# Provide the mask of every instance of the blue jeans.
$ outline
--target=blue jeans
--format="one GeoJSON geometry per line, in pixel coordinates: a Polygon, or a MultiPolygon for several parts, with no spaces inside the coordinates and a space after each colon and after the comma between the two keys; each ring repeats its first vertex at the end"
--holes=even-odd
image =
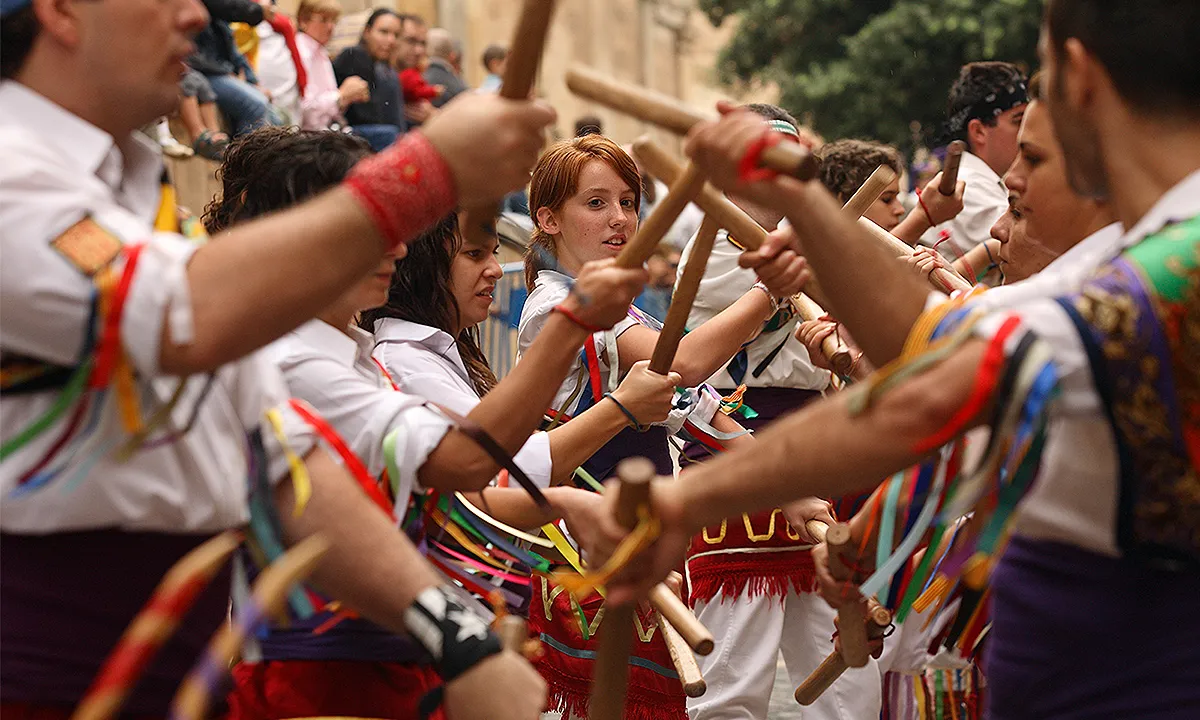
{"type": "Polygon", "coordinates": [[[384,124],[363,124],[352,126],[351,132],[365,139],[374,151],[379,152],[385,149],[396,141],[400,133],[400,129],[396,125],[384,124]]]}
{"type": "Polygon", "coordinates": [[[262,126],[282,124],[267,98],[258,89],[232,75],[216,76],[211,75],[206,77],[216,95],[216,101],[219,109],[229,120],[233,127],[235,135],[242,135],[262,126]]]}

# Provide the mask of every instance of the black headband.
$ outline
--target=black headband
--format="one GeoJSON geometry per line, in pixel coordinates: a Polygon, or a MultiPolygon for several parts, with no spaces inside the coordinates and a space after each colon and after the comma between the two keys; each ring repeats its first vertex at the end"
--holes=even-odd
{"type": "Polygon", "coordinates": [[[951,139],[959,138],[963,135],[971,120],[978,119],[986,122],[991,121],[1007,110],[1029,102],[1027,87],[1024,81],[1017,82],[992,92],[974,103],[970,104],[948,119],[946,125],[946,136],[951,139]]]}

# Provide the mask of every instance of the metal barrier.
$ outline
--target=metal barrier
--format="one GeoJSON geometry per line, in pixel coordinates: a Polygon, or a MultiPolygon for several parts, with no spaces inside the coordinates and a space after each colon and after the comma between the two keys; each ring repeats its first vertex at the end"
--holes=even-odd
{"type": "Polygon", "coordinates": [[[503,379],[511,370],[516,361],[518,328],[524,303],[528,294],[525,286],[523,263],[515,262],[502,265],[504,274],[497,284],[494,293],[489,317],[479,327],[482,350],[497,378],[503,379]]]}

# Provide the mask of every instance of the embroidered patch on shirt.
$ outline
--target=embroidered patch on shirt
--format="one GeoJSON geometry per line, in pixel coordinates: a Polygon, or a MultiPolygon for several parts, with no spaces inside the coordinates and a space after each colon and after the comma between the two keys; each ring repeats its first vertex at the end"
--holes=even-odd
{"type": "Polygon", "coordinates": [[[111,263],[119,253],[123,245],[119,238],[103,228],[90,216],[87,216],[73,225],[52,241],[51,245],[73,265],[85,275],[94,276],[97,272],[111,263]]]}

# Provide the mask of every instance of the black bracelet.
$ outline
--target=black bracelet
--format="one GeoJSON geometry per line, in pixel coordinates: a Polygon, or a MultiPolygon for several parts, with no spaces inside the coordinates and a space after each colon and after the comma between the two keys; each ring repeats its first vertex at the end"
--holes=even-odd
{"type": "Polygon", "coordinates": [[[602,397],[611,400],[628,419],[634,428],[640,432],[645,432],[650,427],[642,425],[634,415],[619,401],[615,397],[611,392],[605,393],[602,397]]]}
{"type": "Polygon", "coordinates": [[[419,701],[419,714],[426,719],[442,703],[445,685],[483,660],[502,651],[500,639],[480,617],[460,603],[451,592],[441,587],[430,587],[423,591],[405,612],[404,621],[412,637],[430,653],[443,683],[427,692],[419,701]]]}

